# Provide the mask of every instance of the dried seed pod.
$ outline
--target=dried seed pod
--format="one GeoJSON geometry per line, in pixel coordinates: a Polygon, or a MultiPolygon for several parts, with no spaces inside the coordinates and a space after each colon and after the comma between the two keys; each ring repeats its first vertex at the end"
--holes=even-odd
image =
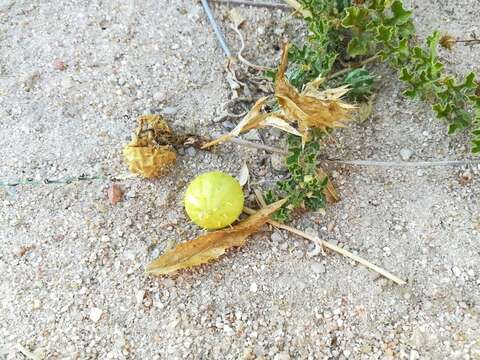
{"type": "Polygon", "coordinates": [[[456,39],[453,37],[447,34],[445,34],[440,38],[439,42],[442,47],[449,50],[452,50],[456,42],[456,39]]]}
{"type": "Polygon", "coordinates": [[[176,160],[176,153],[170,142],[173,135],[166,122],[158,115],[143,115],[138,118],[139,125],[129,144],[124,147],[123,154],[131,172],[139,174],[144,177],[149,178],[155,178],[163,175],[176,160]]]}

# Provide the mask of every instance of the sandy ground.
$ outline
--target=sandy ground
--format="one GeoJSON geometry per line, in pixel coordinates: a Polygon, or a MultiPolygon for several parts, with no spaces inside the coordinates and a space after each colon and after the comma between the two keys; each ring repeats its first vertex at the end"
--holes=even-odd
{"type": "MultiPolygon", "coordinates": [[[[174,243],[191,238],[200,231],[185,218],[181,202],[186,183],[203,170],[220,169],[236,174],[244,160],[251,167],[253,182],[280,176],[265,152],[226,145],[211,153],[185,148],[174,173],[157,181],[130,179],[120,182],[126,192],[123,202],[111,206],[106,196],[108,180],[78,181],[70,184],[0,187],[0,359],[24,359],[26,350],[43,359],[480,359],[480,239],[479,166],[394,169],[329,166],[343,201],[326,209],[326,214],[311,214],[298,219],[295,225],[358,254],[408,280],[408,286],[398,286],[332,252],[311,257],[312,245],[287,233],[267,230],[251,239],[246,247],[232,252],[214,264],[170,278],[148,278],[143,275],[144,265],[174,243]]],[[[186,1],[50,1],[29,2],[0,0],[0,181],[31,177],[35,179],[127,174],[120,150],[128,140],[138,114],[154,112],[165,115],[176,131],[193,132],[211,136],[225,132],[236,119],[214,122],[231,93],[223,68],[225,61],[199,3],[186,1]]],[[[399,160],[401,150],[411,152],[410,160],[457,159],[470,157],[467,136],[447,137],[445,125],[437,121],[426,105],[404,99],[400,84],[389,70],[380,67],[379,93],[372,118],[338,132],[325,154],[345,159],[399,160]]],[[[429,1],[414,0],[413,5],[420,38],[437,28],[462,37],[479,30],[480,7],[477,0],[429,1]]],[[[286,23],[286,11],[242,7],[246,19],[247,57],[259,63],[275,65],[281,36],[298,32],[300,22],[286,23]]],[[[441,54],[453,72],[479,71],[480,48],[459,47],[454,52],[441,54]]],[[[270,145],[281,140],[276,132],[266,130],[253,135],[270,145]]],[[[214,6],[215,15],[225,25],[227,6],[214,6]]],[[[232,49],[239,46],[234,34],[223,26],[232,49]]]]}

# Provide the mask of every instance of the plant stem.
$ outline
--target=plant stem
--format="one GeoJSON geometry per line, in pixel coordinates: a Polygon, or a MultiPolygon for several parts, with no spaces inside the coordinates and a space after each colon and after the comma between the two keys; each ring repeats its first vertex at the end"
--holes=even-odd
{"type": "Polygon", "coordinates": [[[467,46],[468,45],[475,45],[480,44],[480,39],[458,39],[454,41],[458,43],[463,43],[467,46]]]}
{"type": "Polygon", "coordinates": [[[380,57],[377,55],[375,55],[360,62],[351,66],[347,67],[332,74],[328,76],[327,76],[326,80],[332,79],[342,75],[352,70],[353,69],[361,67],[377,60],[380,57]]]}
{"type": "Polygon", "coordinates": [[[230,4],[237,5],[241,5],[258,7],[279,8],[288,9],[291,7],[289,6],[284,4],[278,3],[260,2],[256,2],[244,0],[210,0],[214,3],[230,4]]]}
{"type": "MultiPolygon", "coordinates": [[[[409,168],[424,167],[447,166],[456,166],[480,164],[480,159],[452,160],[413,161],[393,161],[371,160],[343,160],[339,159],[319,158],[320,161],[336,163],[347,165],[378,167],[392,167],[409,168]]],[[[284,155],[289,154],[286,150],[241,139],[234,138],[227,140],[238,145],[267,151],[284,155]]]]}
{"type": "Polygon", "coordinates": [[[237,26],[232,25],[231,28],[233,29],[240,39],[241,45],[241,47],[237,54],[238,59],[247,66],[259,71],[273,70],[272,68],[255,64],[245,59],[242,54],[245,48],[245,44],[243,36],[241,32],[237,26]]]}
{"type": "Polygon", "coordinates": [[[237,138],[230,138],[228,141],[238,145],[247,147],[252,148],[269,151],[270,152],[277,153],[285,155],[288,153],[287,151],[282,149],[266,145],[253,142],[237,138]]]}
{"type": "MultiPolygon", "coordinates": [[[[273,220],[268,220],[268,223],[275,227],[283,229],[312,241],[320,246],[323,246],[357,262],[378,273],[387,278],[400,285],[404,285],[407,283],[405,281],[359,256],[352,253],[336,245],[330,243],[319,238],[287,225],[277,222],[273,220]]],[[[250,215],[254,214],[256,211],[252,209],[244,207],[244,212],[250,215]]]]}

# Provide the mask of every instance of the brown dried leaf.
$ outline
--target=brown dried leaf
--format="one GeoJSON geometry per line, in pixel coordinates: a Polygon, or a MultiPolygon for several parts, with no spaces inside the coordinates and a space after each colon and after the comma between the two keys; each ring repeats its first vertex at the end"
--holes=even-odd
{"type": "MultiPolygon", "coordinates": [[[[334,203],[339,201],[340,197],[337,192],[330,178],[328,178],[328,182],[323,192],[325,196],[328,203],[334,203]]],[[[328,176],[325,171],[321,168],[318,168],[317,171],[318,177],[322,179],[327,176],[328,176]]]]}
{"type": "Polygon", "coordinates": [[[109,200],[112,205],[114,205],[121,201],[123,196],[123,192],[122,188],[118,185],[117,184],[112,184],[108,189],[107,191],[107,195],[109,200]]]}
{"type": "Polygon", "coordinates": [[[207,148],[220,143],[227,141],[233,137],[237,136],[243,131],[246,126],[252,123],[259,121],[263,117],[270,115],[265,113],[263,114],[261,110],[263,106],[268,99],[268,97],[262,97],[256,102],[247,114],[237,125],[231,132],[220,137],[202,146],[202,148],[207,148]]]}
{"type": "Polygon", "coordinates": [[[175,247],[147,265],[146,272],[153,275],[163,275],[207,263],[221,256],[230,248],[244,245],[248,236],[258,231],[262,225],[268,221],[271,214],[281,207],[285,203],[286,199],[274,203],[265,208],[263,208],[245,220],[232,227],[225,230],[214,231],[200,236],[193,240],[179,244],[175,247]]]}
{"type": "Polygon", "coordinates": [[[237,136],[241,133],[254,129],[269,127],[274,127],[298,136],[303,136],[297,130],[288,123],[285,116],[279,112],[265,113],[260,110],[268,99],[268,97],[263,97],[258,100],[247,114],[230,133],[224,135],[204,145],[202,148],[205,148],[227,141],[233,137],[237,136]]]}
{"type": "Polygon", "coordinates": [[[158,115],[143,115],[138,118],[139,126],[134,134],[130,143],[124,147],[123,152],[124,157],[129,166],[129,170],[133,173],[137,173],[146,178],[155,178],[163,175],[176,160],[176,153],[174,149],[171,145],[173,135],[167,123],[158,115]]]}
{"type": "Polygon", "coordinates": [[[244,127],[243,131],[247,131],[253,129],[268,127],[272,127],[293,134],[297,136],[302,136],[302,134],[300,133],[285,120],[286,118],[281,114],[277,112],[266,114],[269,116],[259,116],[251,121],[251,123],[244,127]]]}
{"type": "Polygon", "coordinates": [[[319,92],[318,87],[324,79],[319,78],[306,85],[305,89],[300,93],[291,85],[285,77],[285,73],[288,61],[288,46],[284,44],[282,58],[276,78],[276,83],[275,94],[282,110],[288,120],[297,121],[299,131],[306,137],[310,128],[317,128],[326,132],[329,128],[344,127],[344,123],[350,119],[351,114],[355,107],[339,99],[349,90],[344,86],[319,92]]]}
{"type": "Polygon", "coordinates": [[[439,43],[443,48],[450,50],[452,50],[454,46],[456,43],[456,39],[453,37],[447,34],[445,34],[440,38],[439,43]]]}

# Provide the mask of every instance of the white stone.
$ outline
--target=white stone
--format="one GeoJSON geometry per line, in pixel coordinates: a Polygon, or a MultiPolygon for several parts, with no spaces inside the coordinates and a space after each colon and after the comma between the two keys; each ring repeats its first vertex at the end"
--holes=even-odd
{"type": "Polygon", "coordinates": [[[277,353],[274,357],[274,360],[289,360],[291,359],[290,355],[286,352],[279,352],[281,353],[277,353]]]}
{"type": "Polygon", "coordinates": [[[94,322],[98,322],[100,319],[103,313],[102,309],[96,307],[92,307],[90,310],[90,319],[94,322]]]}
{"type": "Polygon", "coordinates": [[[325,273],[325,266],[323,264],[316,262],[311,265],[311,267],[312,271],[317,274],[320,274],[325,273]]]}
{"type": "Polygon", "coordinates": [[[143,301],[145,294],[145,290],[141,289],[142,290],[137,291],[135,295],[136,300],[137,304],[142,304],[143,302],[143,301]]]}
{"type": "Polygon", "coordinates": [[[412,150],[406,148],[402,148],[400,151],[400,156],[403,161],[408,161],[411,157],[413,154],[412,150]]]}

